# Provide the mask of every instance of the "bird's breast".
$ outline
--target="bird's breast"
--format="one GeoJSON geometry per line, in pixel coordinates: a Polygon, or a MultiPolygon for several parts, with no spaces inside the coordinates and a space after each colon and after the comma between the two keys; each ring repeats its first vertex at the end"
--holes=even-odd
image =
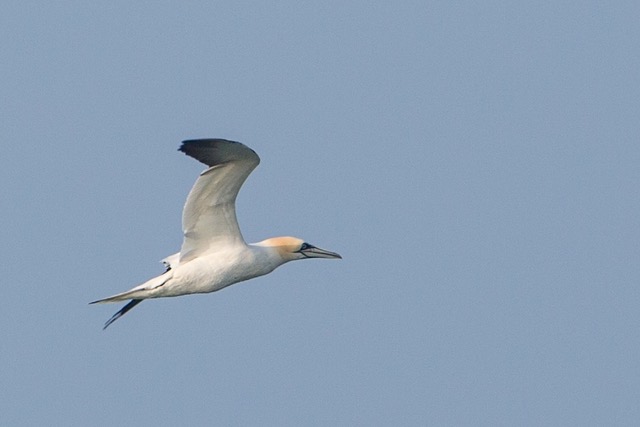
{"type": "Polygon", "coordinates": [[[247,248],[246,250],[238,250],[213,253],[198,257],[178,267],[175,272],[170,288],[164,291],[173,293],[175,292],[179,295],[194,293],[207,293],[216,291],[233,284],[266,274],[272,271],[276,266],[269,258],[264,256],[259,252],[247,248]]]}

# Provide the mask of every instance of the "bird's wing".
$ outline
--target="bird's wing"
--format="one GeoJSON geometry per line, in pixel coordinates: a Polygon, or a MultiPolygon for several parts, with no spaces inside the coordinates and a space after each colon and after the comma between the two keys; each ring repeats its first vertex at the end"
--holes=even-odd
{"type": "Polygon", "coordinates": [[[167,271],[174,269],[178,266],[180,258],[180,252],[176,253],[166,257],[162,260],[161,261],[164,265],[167,271]]]}
{"type": "Polygon", "coordinates": [[[179,150],[210,167],[199,175],[199,177],[188,195],[183,211],[182,224],[184,238],[180,254],[180,264],[185,263],[201,254],[222,246],[230,245],[245,244],[238,225],[235,210],[235,201],[240,188],[248,176],[260,161],[258,155],[252,150],[241,143],[219,139],[184,140],[179,150]]]}

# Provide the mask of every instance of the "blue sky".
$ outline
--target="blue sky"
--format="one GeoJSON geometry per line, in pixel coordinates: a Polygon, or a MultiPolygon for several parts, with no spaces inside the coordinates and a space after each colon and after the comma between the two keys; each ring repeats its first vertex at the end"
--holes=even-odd
{"type": "Polygon", "coordinates": [[[2,132],[0,204],[3,295],[0,301],[0,425],[637,425],[640,421],[639,196],[640,162],[639,7],[633,2],[271,2],[67,2],[5,2],[1,8],[0,124],[2,132]],[[279,235],[294,235],[343,255],[344,260],[293,262],[267,276],[208,295],[145,302],[104,332],[100,327],[120,306],[89,306],[87,302],[129,289],[162,271],[159,260],[179,249],[181,206],[202,165],[176,151],[182,139],[218,137],[242,141],[259,153],[263,162],[249,178],[238,199],[238,215],[245,238],[252,242],[279,235]]]}

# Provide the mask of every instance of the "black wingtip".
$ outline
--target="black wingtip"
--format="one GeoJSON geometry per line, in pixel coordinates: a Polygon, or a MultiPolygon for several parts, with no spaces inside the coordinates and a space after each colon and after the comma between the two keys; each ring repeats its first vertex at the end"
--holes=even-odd
{"type": "Polygon", "coordinates": [[[187,154],[190,149],[200,145],[208,144],[210,145],[231,143],[236,144],[242,144],[236,141],[229,140],[221,138],[202,138],[198,139],[191,139],[182,141],[181,145],[177,150],[187,154]]]}
{"type": "Polygon", "coordinates": [[[240,142],[223,139],[208,138],[204,139],[184,140],[178,150],[191,157],[210,167],[225,163],[236,161],[247,161],[256,165],[258,164],[260,160],[257,154],[251,149],[240,142]]]}
{"type": "Polygon", "coordinates": [[[125,314],[133,308],[138,304],[144,300],[141,299],[133,299],[128,303],[120,310],[111,317],[105,324],[103,328],[103,330],[104,330],[114,322],[125,314]]]}

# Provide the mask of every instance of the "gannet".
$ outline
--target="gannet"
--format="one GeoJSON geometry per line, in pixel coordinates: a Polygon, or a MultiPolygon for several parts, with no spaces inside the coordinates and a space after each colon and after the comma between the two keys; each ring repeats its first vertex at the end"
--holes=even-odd
{"type": "Polygon", "coordinates": [[[267,274],[289,261],[314,258],[342,259],[339,254],[321,249],[295,237],[274,237],[252,244],[245,243],[237,222],[235,207],[236,197],[244,181],[260,162],[258,155],[242,143],[221,139],[184,140],[178,150],[208,166],[198,177],[187,198],[182,215],[183,242],[180,251],[163,259],[166,269],[164,273],[129,290],[91,303],[108,303],[131,300],[105,323],[104,329],[146,299],[214,292],[234,284],[267,274]]]}

